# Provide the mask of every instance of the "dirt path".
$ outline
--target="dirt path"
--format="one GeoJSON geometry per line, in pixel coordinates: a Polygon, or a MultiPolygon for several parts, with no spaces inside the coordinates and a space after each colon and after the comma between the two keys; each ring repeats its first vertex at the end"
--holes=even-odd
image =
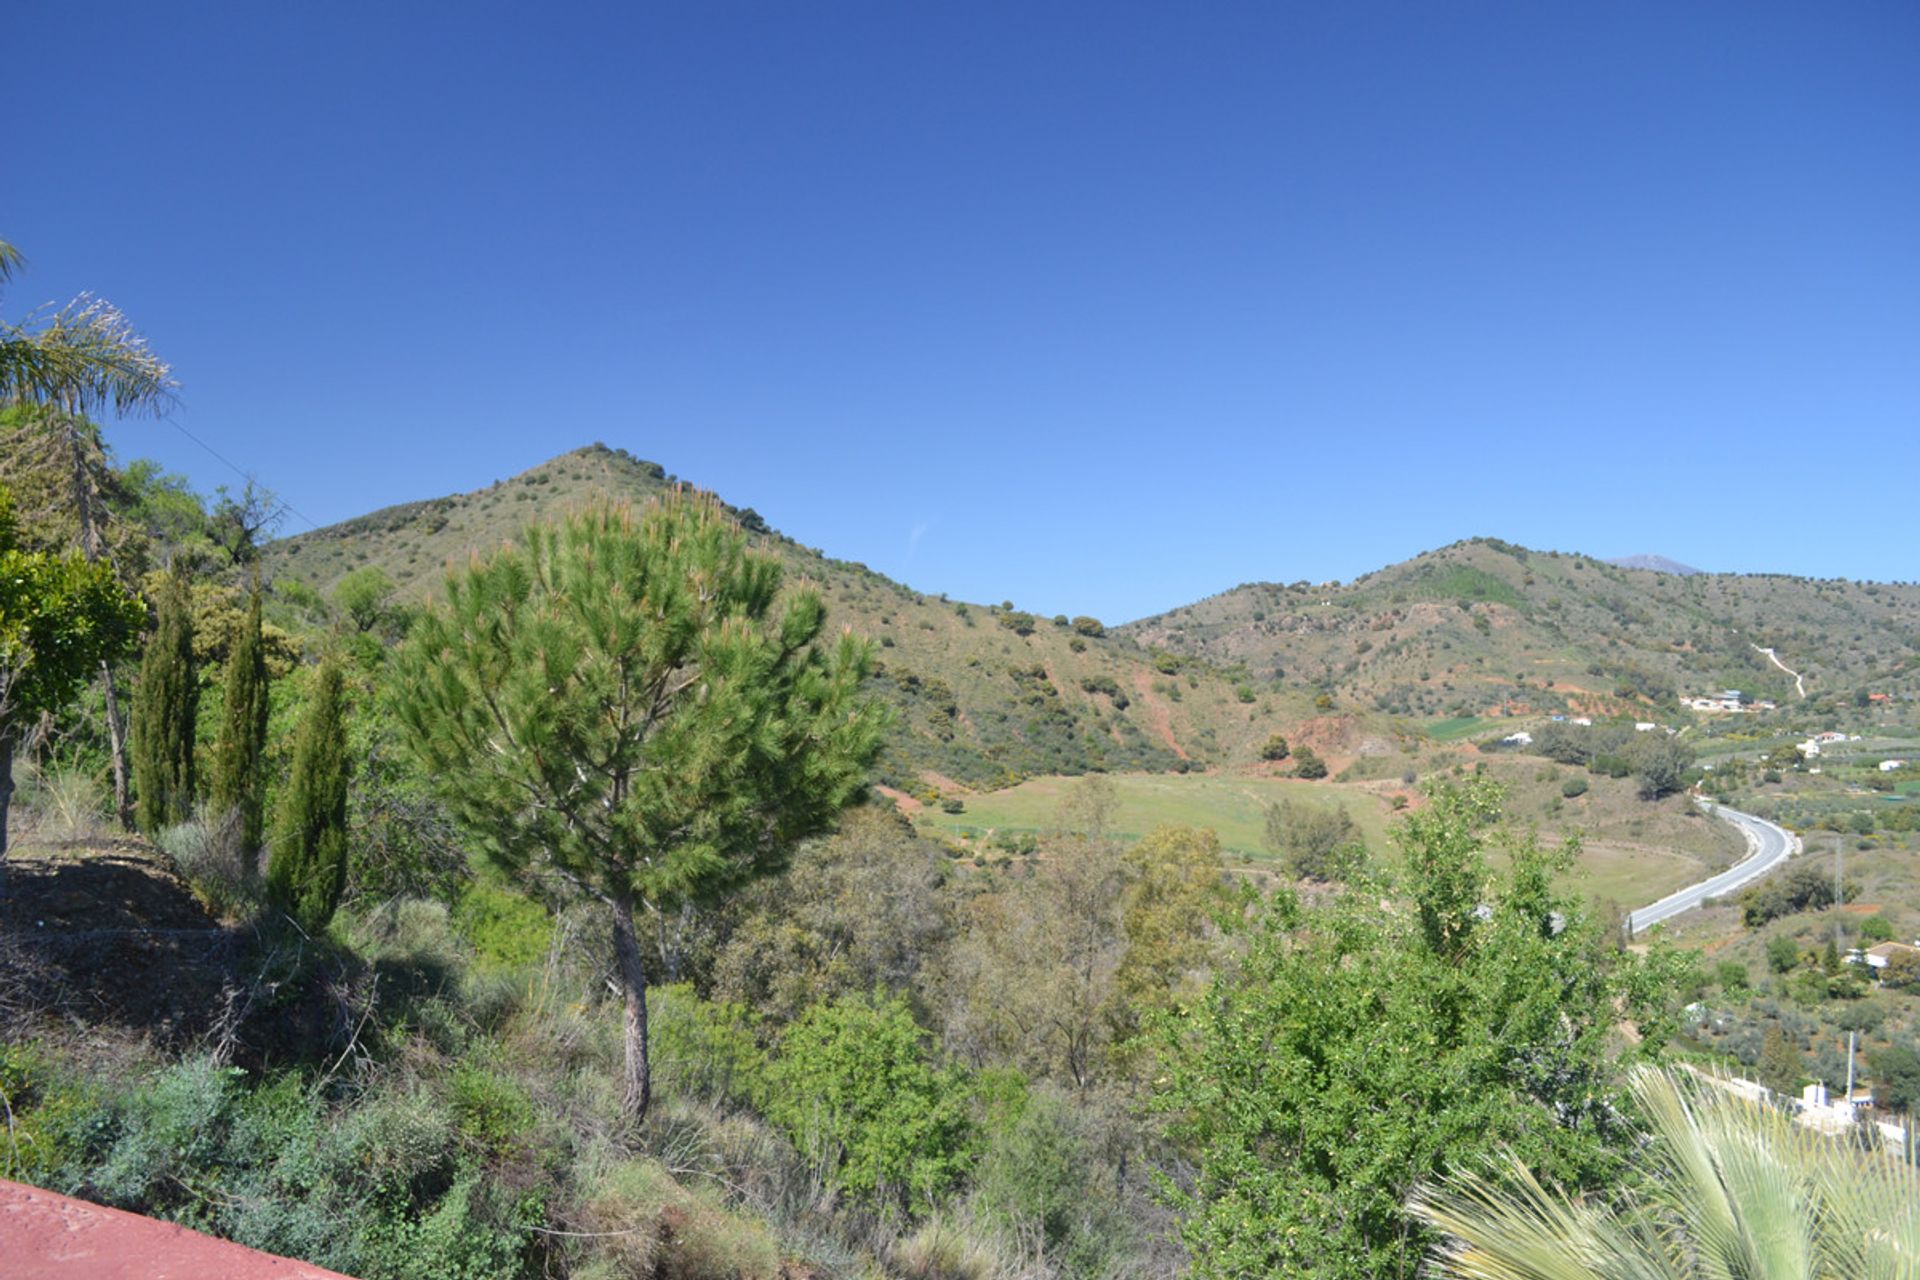
{"type": "Polygon", "coordinates": [[[1136,671],[1133,682],[1139,701],[1147,707],[1155,733],[1181,760],[1189,759],[1188,753],[1182,748],[1172,730],[1170,707],[1152,691],[1152,677],[1145,671],[1136,671]]]}
{"type": "Polygon", "coordinates": [[[1754,643],[1752,647],[1766,656],[1777,668],[1790,675],[1795,679],[1797,694],[1803,701],[1806,696],[1802,675],[1785,666],[1771,647],[1762,647],[1754,643]]]}

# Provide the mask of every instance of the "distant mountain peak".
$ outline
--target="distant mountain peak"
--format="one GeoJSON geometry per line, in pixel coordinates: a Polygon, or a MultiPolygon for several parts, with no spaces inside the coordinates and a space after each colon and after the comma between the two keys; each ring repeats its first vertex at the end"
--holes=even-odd
{"type": "Polygon", "coordinates": [[[1606,562],[1620,568],[1645,570],[1682,577],[1700,575],[1704,571],[1659,555],[1651,554],[1641,554],[1610,559],[1606,562]]]}

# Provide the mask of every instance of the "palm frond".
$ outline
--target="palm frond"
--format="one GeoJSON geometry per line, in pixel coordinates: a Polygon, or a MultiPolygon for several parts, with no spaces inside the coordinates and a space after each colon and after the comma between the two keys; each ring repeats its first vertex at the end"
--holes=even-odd
{"type": "Polygon", "coordinates": [[[0,403],[51,403],[79,412],[107,406],[120,413],[163,410],[170,405],[176,385],[169,366],[158,358],[117,308],[104,300],[83,295],[35,328],[8,325],[0,334],[0,403]]]}
{"type": "Polygon", "coordinates": [[[25,266],[24,256],[10,243],[0,239],[0,284],[8,281],[25,266]]]}
{"type": "Polygon", "coordinates": [[[1414,1210],[1450,1236],[1438,1263],[1439,1273],[1471,1280],[1920,1280],[1920,1180],[1908,1166],[1800,1125],[1783,1111],[1733,1094],[1722,1082],[1694,1073],[1641,1068],[1630,1080],[1632,1091],[1651,1130],[1645,1188],[1631,1201],[1617,1206],[1593,1206],[1545,1189],[1517,1162],[1499,1181],[1474,1173],[1460,1173],[1416,1202],[1414,1210]]]}

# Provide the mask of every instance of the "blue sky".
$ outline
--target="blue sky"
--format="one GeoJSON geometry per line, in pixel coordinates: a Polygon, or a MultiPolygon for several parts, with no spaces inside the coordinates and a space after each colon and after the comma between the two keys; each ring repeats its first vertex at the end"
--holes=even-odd
{"type": "MultiPolygon", "coordinates": [[[[1908,3],[1462,4],[83,5],[25,0],[9,8],[0,82],[11,145],[0,175],[0,233],[30,258],[0,317],[87,289],[118,302],[177,369],[183,400],[173,420],[322,523],[401,500],[478,487],[593,439],[623,447],[758,511],[793,536],[931,591],[1122,620],[1254,579],[1342,579],[1474,533],[1604,555],[1654,550],[1710,569],[1920,579],[1920,8],[1908,3]]],[[[156,456],[208,487],[234,477],[166,421],[116,425],[122,454],[156,456]]]]}

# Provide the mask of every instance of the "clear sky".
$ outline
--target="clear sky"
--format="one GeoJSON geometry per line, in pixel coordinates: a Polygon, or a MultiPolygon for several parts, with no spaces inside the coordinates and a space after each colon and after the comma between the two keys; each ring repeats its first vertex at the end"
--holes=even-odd
{"type": "MultiPolygon", "coordinates": [[[[118,302],[178,371],[183,426],[322,524],[388,503],[481,486],[593,439],[624,447],[763,515],[790,535],[933,592],[1124,620],[1250,580],[1342,579],[1474,533],[1602,555],[1655,551],[1710,569],[1920,579],[1920,6],[1910,3],[899,4],[140,4],[13,0],[0,37],[0,234],[29,256],[0,316],[89,289],[118,302]]],[[[166,421],[114,427],[122,455],[152,455],[209,487],[233,476],[166,421]]]]}

